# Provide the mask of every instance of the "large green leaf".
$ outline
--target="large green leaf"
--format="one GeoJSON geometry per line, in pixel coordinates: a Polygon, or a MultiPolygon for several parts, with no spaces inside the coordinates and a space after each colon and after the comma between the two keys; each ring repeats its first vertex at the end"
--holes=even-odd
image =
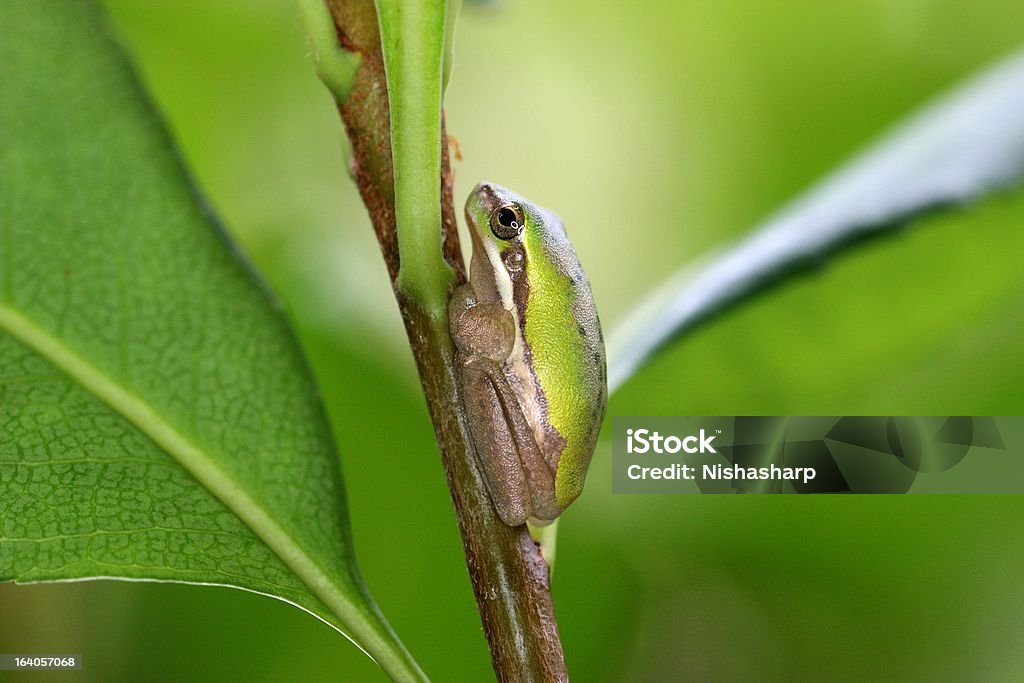
{"type": "Polygon", "coordinates": [[[213,224],[191,186],[156,115],[148,105],[98,9],[88,0],[34,0],[0,3],[0,295],[0,580],[35,582],[107,577],[231,586],[273,596],[301,607],[347,634],[398,680],[419,680],[423,677],[370,600],[354,562],[339,464],[313,382],[283,317],[213,224]]]}

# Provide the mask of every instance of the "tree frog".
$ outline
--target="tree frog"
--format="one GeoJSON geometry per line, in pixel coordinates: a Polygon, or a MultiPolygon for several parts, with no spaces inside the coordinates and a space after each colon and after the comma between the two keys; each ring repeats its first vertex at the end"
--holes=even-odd
{"type": "Polygon", "coordinates": [[[449,303],[450,332],[456,346],[460,389],[477,458],[491,498],[501,519],[509,525],[550,523],[581,493],[607,401],[607,377],[603,336],[590,285],[557,215],[498,185],[479,183],[468,198],[465,211],[472,242],[469,282],[455,289],[449,303]]]}

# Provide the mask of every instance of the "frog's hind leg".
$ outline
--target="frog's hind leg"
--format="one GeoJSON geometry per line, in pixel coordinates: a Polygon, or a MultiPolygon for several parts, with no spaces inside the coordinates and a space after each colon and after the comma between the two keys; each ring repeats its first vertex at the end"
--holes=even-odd
{"type": "Polygon", "coordinates": [[[492,415],[500,425],[497,429],[507,435],[509,440],[500,444],[500,460],[507,476],[526,485],[522,500],[529,501],[525,511],[527,517],[542,520],[551,520],[558,516],[560,510],[554,497],[554,483],[555,473],[540,449],[530,426],[500,364],[488,359],[477,357],[468,363],[465,369],[480,372],[486,377],[496,399],[492,404],[501,413],[492,415]],[[513,473],[510,468],[516,468],[518,472],[513,473]]]}
{"type": "Polygon", "coordinates": [[[529,424],[502,368],[502,364],[511,354],[516,339],[516,324],[512,314],[497,303],[477,300],[472,285],[463,285],[454,292],[449,307],[450,326],[460,362],[462,401],[467,415],[476,456],[493,503],[502,520],[512,526],[522,525],[529,518],[554,519],[559,512],[554,496],[554,469],[544,458],[529,424]]]}
{"type": "Polygon", "coordinates": [[[468,420],[477,462],[480,468],[496,511],[504,522],[512,526],[523,524],[530,515],[527,482],[517,454],[516,444],[503,413],[503,408],[495,389],[486,372],[472,364],[462,367],[463,402],[470,419],[468,420]]]}

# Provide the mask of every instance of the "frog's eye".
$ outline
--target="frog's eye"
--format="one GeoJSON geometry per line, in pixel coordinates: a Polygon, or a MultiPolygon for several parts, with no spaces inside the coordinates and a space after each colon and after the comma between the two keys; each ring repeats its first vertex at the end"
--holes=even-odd
{"type": "Polygon", "coordinates": [[[492,212],[490,219],[490,226],[493,233],[496,237],[502,240],[511,240],[520,234],[524,226],[524,220],[522,208],[516,204],[506,204],[499,207],[492,212]]]}

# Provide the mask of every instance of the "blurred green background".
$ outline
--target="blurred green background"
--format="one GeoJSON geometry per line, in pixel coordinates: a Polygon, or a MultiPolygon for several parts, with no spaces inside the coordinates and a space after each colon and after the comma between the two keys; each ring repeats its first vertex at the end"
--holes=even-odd
{"type": "MultiPolygon", "coordinates": [[[[448,125],[466,158],[455,165],[459,198],[483,177],[505,184],[561,213],[588,272],[607,329],[676,267],[746,231],[923,101],[1024,42],[1024,4],[1014,0],[776,0],[700,0],[636,3],[520,0],[466,6],[458,29],[455,72],[447,100],[448,125]]],[[[601,442],[585,496],[563,517],[554,590],[568,665],[575,681],[781,680],[1003,681],[1024,679],[1024,508],[1015,496],[799,497],[611,496],[608,441],[601,442]]],[[[237,239],[292,307],[334,421],[347,479],[358,554],[369,585],[399,635],[437,682],[492,679],[438,455],[403,333],[365,212],[345,171],[341,128],[329,97],[314,77],[296,8],[290,0],[107,0],[106,5],[207,197],[237,239]]],[[[746,305],[675,345],[612,397],[609,414],[1024,414],[1024,194],[1023,190],[987,200],[966,210],[927,219],[746,305]]],[[[383,681],[374,664],[327,627],[286,604],[228,589],[116,583],[0,587],[0,651],[84,653],[86,669],[69,681],[383,681]]],[[[31,673],[24,680],[59,680],[63,675],[31,673]]]]}

